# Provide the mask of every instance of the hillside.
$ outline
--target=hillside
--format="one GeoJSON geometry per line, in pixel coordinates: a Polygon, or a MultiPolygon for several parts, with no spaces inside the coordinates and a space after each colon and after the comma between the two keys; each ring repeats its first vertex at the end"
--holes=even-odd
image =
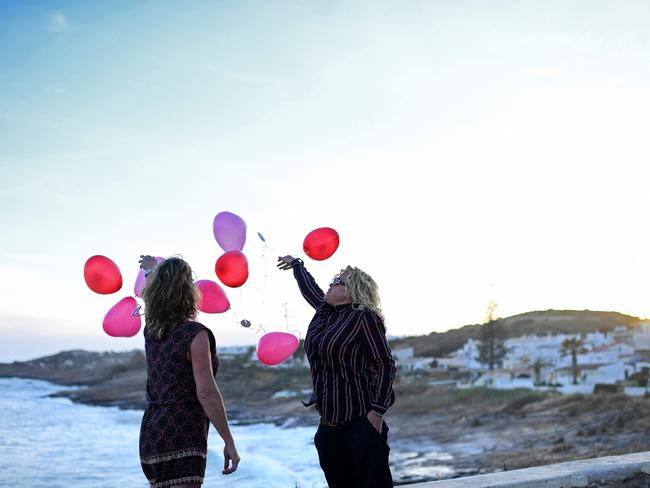
{"type": "MultiPolygon", "coordinates": [[[[557,310],[529,312],[501,319],[503,325],[508,337],[519,337],[525,335],[538,335],[563,333],[572,334],[577,334],[601,331],[611,331],[618,326],[632,327],[639,322],[640,318],[616,312],[557,310]]],[[[410,346],[414,348],[414,355],[428,357],[442,357],[460,348],[470,338],[478,338],[480,324],[472,324],[456,329],[449,330],[445,332],[435,332],[422,336],[414,336],[396,339],[392,343],[392,347],[410,346]]]]}

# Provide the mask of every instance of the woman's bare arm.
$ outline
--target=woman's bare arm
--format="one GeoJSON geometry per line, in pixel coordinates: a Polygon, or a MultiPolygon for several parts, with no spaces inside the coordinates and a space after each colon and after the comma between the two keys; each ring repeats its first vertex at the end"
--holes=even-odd
{"type": "Polygon", "coordinates": [[[235,471],[240,461],[229,426],[225,407],[222,396],[215,381],[212,366],[209,337],[207,331],[202,330],[194,338],[190,347],[190,355],[198,398],[207,416],[225,443],[224,452],[224,467],[223,474],[229,474],[235,471]]]}

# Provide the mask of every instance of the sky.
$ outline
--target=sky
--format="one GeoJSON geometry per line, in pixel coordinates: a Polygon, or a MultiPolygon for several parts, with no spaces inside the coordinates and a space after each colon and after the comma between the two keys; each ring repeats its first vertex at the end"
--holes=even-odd
{"type": "Polygon", "coordinates": [[[183,255],[200,279],[216,279],[213,265],[222,252],[212,234],[212,218],[222,210],[239,214],[249,226],[246,247],[251,275],[244,287],[227,290],[233,310],[220,315],[200,314],[222,345],[255,344],[264,332],[287,331],[303,337],[312,314],[290,274],[274,268],[277,255],[301,256],[322,287],[347,263],[364,269],[378,282],[389,335],[427,334],[484,321],[488,300],[497,300],[499,316],[549,309],[610,310],[650,317],[650,222],[648,117],[650,106],[650,4],[645,1],[258,1],[224,2],[202,1],[29,2],[4,0],[0,10],[0,361],[22,360],[70,349],[123,350],[143,347],[143,337],[108,338],[101,326],[105,312],[123,296],[132,296],[139,254],[183,255]],[[114,295],[95,295],[83,282],[83,263],[94,254],[108,255],[121,268],[125,286],[114,295]],[[327,225],[341,234],[339,250],[327,261],[313,261],[301,252],[307,232],[327,225]],[[244,317],[254,324],[249,330],[238,325],[244,317]]]}

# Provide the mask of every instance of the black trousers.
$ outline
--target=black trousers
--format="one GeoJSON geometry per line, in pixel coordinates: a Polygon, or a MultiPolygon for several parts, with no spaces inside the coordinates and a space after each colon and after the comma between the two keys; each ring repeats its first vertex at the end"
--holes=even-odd
{"type": "Polygon", "coordinates": [[[332,426],[320,425],[314,438],[314,442],[319,456],[320,465],[324,472],[329,488],[393,488],[393,483],[388,461],[390,448],[387,443],[388,426],[384,422],[381,435],[364,415],[338,426],[332,426]]]}

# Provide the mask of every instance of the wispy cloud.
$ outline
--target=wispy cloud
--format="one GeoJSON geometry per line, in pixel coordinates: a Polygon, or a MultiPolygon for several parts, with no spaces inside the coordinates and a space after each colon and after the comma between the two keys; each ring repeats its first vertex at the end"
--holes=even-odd
{"type": "Polygon", "coordinates": [[[49,16],[49,20],[47,28],[48,31],[54,33],[62,33],[68,31],[70,28],[70,24],[68,20],[64,14],[59,12],[55,12],[49,16]]]}

